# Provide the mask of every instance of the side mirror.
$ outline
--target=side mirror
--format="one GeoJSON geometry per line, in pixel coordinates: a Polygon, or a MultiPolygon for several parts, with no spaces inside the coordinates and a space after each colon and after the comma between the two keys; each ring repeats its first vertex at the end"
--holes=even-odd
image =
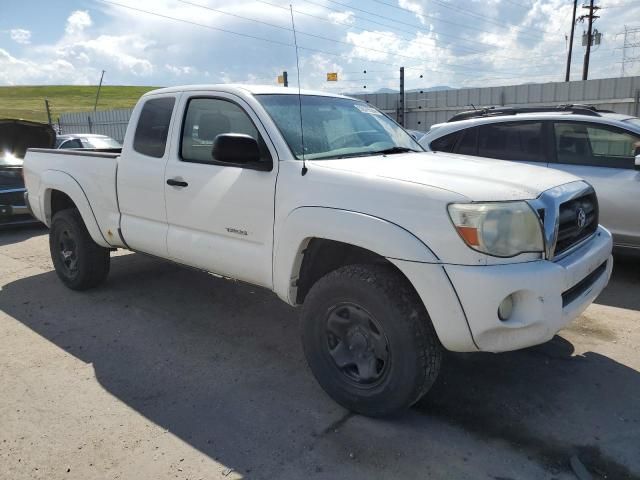
{"type": "Polygon", "coordinates": [[[232,164],[243,165],[260,162],[260,153],[257,141],[252,137],[246,134],[230,133],[217,135],[213,143],[212,152],[212,156],[215,161],[232,164]]]}
{"type": "Polygon", "coordinates": [[[635,156],[635,160],[634,165],[636,170],[640,171],[640,154],[635,156]]]}

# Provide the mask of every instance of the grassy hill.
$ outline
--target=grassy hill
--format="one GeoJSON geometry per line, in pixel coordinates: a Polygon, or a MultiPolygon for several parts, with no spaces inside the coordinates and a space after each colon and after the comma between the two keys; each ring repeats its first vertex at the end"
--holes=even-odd
{"type": "MultiPolygon", "coordinates": [[[[93,110],[97,86],[9,86],[0,88],[0,118],[18,118],[46,122],[47,117],[44,99],[48,97],[53,121],[62,113],[93,110]]],[[[102,110],[133,107],[142,94],[157,87],[126,86],[102,86],[97,110],[102,110]]]]}

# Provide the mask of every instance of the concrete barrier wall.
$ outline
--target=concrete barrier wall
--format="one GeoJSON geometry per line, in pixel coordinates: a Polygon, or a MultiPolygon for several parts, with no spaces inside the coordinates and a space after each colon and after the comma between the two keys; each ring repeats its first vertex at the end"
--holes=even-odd
{"type": "MultiPolygon", "coordinates": [[[[594,105],[599,108],[636,116],[640,113],[638,102],[640,91],[640,76],[630,77],[538,84],[447,90],[420,93],[419,91],[405,93],[405,115],[407,128],[426,131],[434,124],[444,122],[460,111],[482,106],[523,106],[556,105],[571,103],[581,103],[594,105]]],[[[386,93],[382,94],[372,94],[352,95],[373,104],[393,117],[397,119],[399,94],[386,93]]]]}

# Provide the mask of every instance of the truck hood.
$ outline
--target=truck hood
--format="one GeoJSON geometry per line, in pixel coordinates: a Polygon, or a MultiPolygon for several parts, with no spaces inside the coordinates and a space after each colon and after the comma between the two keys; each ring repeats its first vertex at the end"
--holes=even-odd
{"type": "Polygon", "coordinates": [[[575,176],[542,166],[534,166],[513,162],[438,152],[413,153],[312,161],[315,166],[346,171],[369,176],[373,176],[420,184],[461,194],[473,201],[497,201],[531,199],[538,197],[542,192],[553,187],[579,180],[575,176]]]}
{"type": "Polygon", "coordinates": [[[52,127],[47,124],[23,120],[9,119],[0,119],[0,167],[8,167],[21,165],[27,149],[30,148],[52,148],[55,144],[56,134],[52,127]]]}

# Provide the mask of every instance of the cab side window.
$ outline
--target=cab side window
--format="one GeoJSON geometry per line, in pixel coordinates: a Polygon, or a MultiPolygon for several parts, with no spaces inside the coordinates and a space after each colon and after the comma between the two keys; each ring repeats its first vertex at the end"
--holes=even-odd
{"type": "Polygon", "coordinates": [[[205,98],[192,98],[188,104],[182,131],[180,154],[182,161],[200,163],[213,163],[212,148],[215,138],[219,135],[229,133],[237,133],[249,135],[258,141],[260,153],[260,161],[271,163],[271,157],[264,141],[250,118],[242,108],[233,102],[221,99],[205,98]]]}
{"type": "Polygon", "coordinates": [[[567,122],[555,122],[554,127],[555,141],[558,163],[628,169],[634,168],[634,161],[637,150],[640,146],[640,137],[614,127],[589,123],[567,122]]]}
{"type": "Polygon", "coordinates": [[[171,118],[175,101],[174,97],[162,97],[164,98],[151,99],[146,101],[140,114],[134,137],[133,147],[136,152],[152,157],[160,158],[164,156],[171,118]]]}
{"type": "Polygon", "coordinates": [[[495,123],[481,126],[478,144],[478,155],[490,158],[521,161],[544,162],[546,161],[543,149],[543,127],[542,122],[532,121],[523,121],[521,122],[495,123]]]}

